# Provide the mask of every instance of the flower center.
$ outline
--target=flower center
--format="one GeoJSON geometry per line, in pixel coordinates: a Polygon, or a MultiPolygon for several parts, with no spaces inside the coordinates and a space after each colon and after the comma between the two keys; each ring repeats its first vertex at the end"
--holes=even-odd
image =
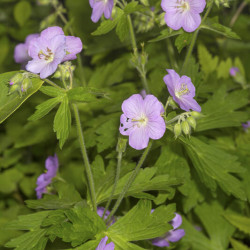
{"type": "Polygon", "coordinates": [[[183,83],[182,82],[181,87],[178,91],[175,91],[175,94],[177,98],[179,98],[184,95],[188,94],[190,92],[187,86],[188,85],[183,83]]]}
{"type": "Polygon", "coordinates": [[[41,50],[38,55],[39,59],[43,59],[49,62],[52,62],[54,59],[54,55],[52,51],[47,47],[46,52],[44,52],[41,50]]]}
{"type": "Polygon", "coordinates": [[[189,1],[183,0],[177,0],[177,5],[176,7],[178,10],[179,11],[182,13],[186,11],[189,11],[190,10],[190,6],[188,2],[189,1]]]}
{"type": "Polygon", "coordinates": [[[148,118],[144,115],[143,115],[138,119],[134,119],[134,118],[130,120],[135,124],[132,126],[136,126],[135,125],[139,128],[142,126],[146,126],[148,122],[148,118]]]}

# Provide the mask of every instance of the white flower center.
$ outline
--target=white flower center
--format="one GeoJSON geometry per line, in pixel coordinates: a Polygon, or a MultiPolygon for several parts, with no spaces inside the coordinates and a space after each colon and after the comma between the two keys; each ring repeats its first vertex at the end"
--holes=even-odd
{"type": "Polygon", "coordinates": [[[190,92],[187,86],[187,84],[183,83],[182,82],[181,87],[180,89],[175,91],[175,95],[178,99],[179,98],[183,95],[185,95],[189,93],[190,92]]]}
{"type": "Polygon", "coordinates": [[[39,59],[43,59],[47,61],[48,62],[52,62],[54,59],[54,55],[52,51],[47,47],[46,52],[44,52],[41,50],[38,55],[39,59]]]}
{"type": "Polygon", "coordinates": [[[135,124],[138,128],[142,127],[145,127],[147,125],[148,121],[148,119],[145,114],[142,114],[140,118],[138,119],[134,119],[134,118],[130,120],[134,123],[134,126],[135,124]]]}
{"type": "Polygon", "coordinates": [[[182,13],[186,11],[189,11],[190,9],[190,5],[188,1],[186,0],[177,0],[176,4],[177,2],[177,4],[176,8],[182,13]]]}

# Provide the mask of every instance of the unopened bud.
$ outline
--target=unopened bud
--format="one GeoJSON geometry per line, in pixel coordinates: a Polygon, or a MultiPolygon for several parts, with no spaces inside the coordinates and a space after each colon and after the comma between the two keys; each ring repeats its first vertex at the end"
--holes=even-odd
{"type": "Polygon", "coordinates": [[[191,116],[190,115],[187,119],[188,124],[194,129],[196,129],[196,120],[191,116]]]}
{"type": "Polygon", "coordinates": [[[127,139],[119,138],[118,139],[118,143],[117,144],[116,151],[119,152],[124,153],[126,149],[127,141],[127,139]]]}
{"type": "Polygon", "coordinates": [[[178,107],[176,103],[175,102],[171,96],[169,99],[169,104],[173,109],[177,109],[178,107]]]}
{"type": "Polygon", "coordinates": [[[192,111],[190,114],[192,117],[197,118],[201,117],[202,115],[202,114],[196,111],[192,111]]]}
{"type": "Polygon", "coordinates": [[[20,86],[18,85],[12,85],[9,90],[9,94],[8,92],[9,95],[17,91],[20,92],[20,86]]]}
{"type": "Polygon", "coordinates": [[[22,73],[18,73],[14,75],[10,80],[10,85],[14,85],[22,81],[23,79],[23,74],[22,73]]]}
{"type": "Polygon", "coordinates": [[[26,92],[32,85],[32,83],[30,79],[29,78],[25,78],[22,83],[21,87],[21,91],[24,92],[26,92]]]}
{"type": "Polygon", "coordinates": [[[180,136],[182,132],[182,128],[180,123],[176,123],[178,124],[175,124],[174,129],[175,138],[179,137],[180,136]]]}
{"type": "Polygon", "coordinates": [[[181,125],[182,131],[183,131],[185,135],[189,135],[190,133],[190,129],[191,131],[190,126],[189,124],[186,120],[182,122],[181,125]]]}

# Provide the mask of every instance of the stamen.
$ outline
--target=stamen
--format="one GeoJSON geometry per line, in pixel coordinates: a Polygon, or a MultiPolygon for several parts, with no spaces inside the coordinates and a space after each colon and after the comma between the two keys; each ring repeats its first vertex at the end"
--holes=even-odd
{"type": "Polygon", "coordinates": [[[185,83],[181,84],[181,89],[180,87],[179,91],[176,91],[175,94],[177,98],[179,98],[183,95],[189,94],[190,92],[187,86],[187,84],[183,84],[185,83]]]}

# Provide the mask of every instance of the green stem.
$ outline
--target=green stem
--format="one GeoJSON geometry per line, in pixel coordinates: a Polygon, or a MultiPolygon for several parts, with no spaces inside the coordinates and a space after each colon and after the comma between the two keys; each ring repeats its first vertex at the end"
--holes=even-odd
{"type": "Polygon", "coordinates": [[[150,150],[152,145],[152,141],[150,141],[148,146],[145,150],[138,163],[135,169],[131,175],[128,181],[123,188],[123,189],[120,194],[114,206],[107,219],[106,218],[107,223],[108,223],[119,207],[121,203],[121,202],[129,189],[133,183],[135,179],[138,174],[140,169],[146,158],[150,150]]]}
{"type": "Polygon", "coordinates": [[[102,218],[104,218],[105,214],[109,207],[114,195],[118,182],[120,175],[121,168],[122,156],[123,155],[122,152],[119,152],[118,155],[117,164],[116,173],[115,180],[111,194],[105,208],[102,218]]]}
{"type": "Polygon", "coordinates": [[[140,56],[139,57],[136,41],[136,39],[132,22],[130,15],[127,16],[129,27],[130,33],[131,43],[134,53],[135,57],[137,58],[138,64],[141,68],[137,71],[140,73],[141,81],[142,79],[143,88],[145,89],[146,93],[150,93],[146,77],[146,72],[144,66],[145,65],[141,65],[140,56]]]}
{"type": "Polygon", "coordinates": [[[66,90],[62,88],[52,81],[48,79],[43,79],[44,81],[52,86],[61,90],[65,91],[66,90]]]}
{"type": "MultiPolygon", "coordinates": [[[[184,74],[188,63],[190,59],[190,57],[192,53],[194,46],[196,42],[196,41],[200,28],[198,28],[194,33],[192,38],[191,43],[188,49],[183,65],[181,70],[181,74],[184,74]]],[[[205,21],[211,10],[213,5],[213,2],[212,2],[206,12],[201,22],[201,24],[205,21]]]]}
{"type": "Polygon", "coordinates": [[[89,187],[90,194],[94,211],[98,210],[97,209],[96,200],[95,190],[94,181],[91,168],[88,157],[83,135],[81,123],[79,113],[78,108],[76,104],[72,104],[73,108],[76,122],[77,131],[80,145],[82,156],[84,161],[85,169],[89,187]]]}
{"type": "Polygon", "coordinates": [[[243,10],[247,5],[248,4],[247,1],[243,1],[237,10],[232,18],[230,23],[230,27],[234,27],[233,26],[237,20],[243,10]]]}

